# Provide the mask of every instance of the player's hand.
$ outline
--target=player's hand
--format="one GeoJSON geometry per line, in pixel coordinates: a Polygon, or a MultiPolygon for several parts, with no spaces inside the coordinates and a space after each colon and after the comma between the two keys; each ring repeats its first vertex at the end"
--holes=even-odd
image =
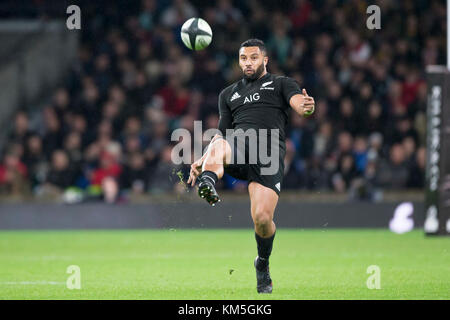
{"type": "Polygon", "coordinates": [[[190,184],[191,182],[191,186],[195,186],[195,182],[198,176],[201,172],[202,164],[204,160],[202,156],[201,158],[194,162],[191,166],[191,168],[189,178],[187,182],[187,184],[190,184]]]}
{"type": "Polygon", "coordinates": [[[304,97],[303,111],[303,115],[304,117],[308,117],[314,113],[315,107],[315,103],[314,98],[308,95],[305,89],[304,90],[303,88],[302,93],[304,97]]]}

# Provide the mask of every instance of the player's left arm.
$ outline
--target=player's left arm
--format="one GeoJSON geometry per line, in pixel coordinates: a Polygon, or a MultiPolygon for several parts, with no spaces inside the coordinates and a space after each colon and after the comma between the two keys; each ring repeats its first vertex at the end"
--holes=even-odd
{"type": "Polygon", "coordinates": [[[315,106],[314,98],[308,95],[305,89],[301,91],[299,86],[297,82],[293,78],[287,77],[281,77],[281,93],[284,97],[285,100],[290,106],[292,108],[301,116],[308,117],[314,112],[315,106]]]}
{"type": "Polygon", "coordinates": [[[314,98],[308,95],[305,89],[303,89],[301,94],[295,94],[290,98],[289,103],[292,108],[301,116],[307,117],[314,113],[315,107],[315,103],[314,98]]]}

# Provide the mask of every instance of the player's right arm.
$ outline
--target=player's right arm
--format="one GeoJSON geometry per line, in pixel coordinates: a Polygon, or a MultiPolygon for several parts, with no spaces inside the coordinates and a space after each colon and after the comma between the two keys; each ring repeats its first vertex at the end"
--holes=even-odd
{"type": "Polygon", "coordinates": [[[218,102],[219,112],[219,119],[218,130],[221,132],[214,136],[210,142],[206,151],[202,156],[202,157],[197,160],[191,165],[191,169],[189,178],[187,184],[191,183],[191,186],[194,186],[197,177],[201,172],[202,164],[208,153],[209,147],[214,141],[220,138],[225,137],[226,133],[226,129],[232,128],[232,116],[231,111],[226,103],[225,93],[226,89],[219,94],[218,102]]]}
{"type": "Polygon", "coordinates": [[[230,109],[226,102],[226,95],[227,89],[224,89],[219,95],[218,103],[219,111],[219,121],[218,128],[222,136],[225,137],[226,135],[226,129],[231,129],[232,127],[232,114],[230,109]]]}

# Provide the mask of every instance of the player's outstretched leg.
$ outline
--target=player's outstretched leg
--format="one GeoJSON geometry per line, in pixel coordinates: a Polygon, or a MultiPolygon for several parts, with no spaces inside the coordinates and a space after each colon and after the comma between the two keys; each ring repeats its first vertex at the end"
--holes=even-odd
{"type": "Polygon", "coordinates": [[[256,270],[257,286],[257,293],[272,293],[273,285],[269,270],[269,258],[271,254],[276,228],[275,224],[273,221],[273,216],[278,199],[278,196],[275,191],[260,184],[252,181],[249,185],[249,191],[251,202],[251,210],[252,216],[255,226],[255,237],[257,244],[258,255],[254,261],[254,265],[256,270]]]}
{"type": "Polygon", "coordinates": [[[231,148],[228,142],[224,139],[218,139],[211,144],[207,152],[207,155],[202,166],[202,173],[198,177],[199,186],[198,189],[198,193],[200,197],[205,199],[210,205],[214,206],[217,202],[221,202],[219,196],[215,188],[215,185],[219,179],[224,175],[224,165],[231,157],[231,148]]]}

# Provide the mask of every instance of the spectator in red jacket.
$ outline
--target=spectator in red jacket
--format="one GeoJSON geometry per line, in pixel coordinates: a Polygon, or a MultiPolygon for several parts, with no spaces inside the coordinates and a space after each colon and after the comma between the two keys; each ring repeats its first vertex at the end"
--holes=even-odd
{"type": "Polygon", "coordinates": [[[184,88],[182,86],[179,79],[175,76],[169,77],[169,82],[167,86],[163,87],[157,94],[162,97],[163,101],[164,101],[163,108],[166,114],[170,117],[175,117],[183,114],[188,104],[189,100],[189,96],[188,91],[184,88]]]}
{"type": "Polygon", "coordinates": [[[26,189],[27,185],[26,181],[27,175],[27,169],[25,165],[21,162],[19,156],[13,153],[7,153],[4,158],[3,163],[0,164],[0,192],[10,194],[18,194],[23,193],[26,189]]]}
{"type": "Polygon", "coordinates": [[[111,153],[107,151],[103,151],[100,155],[100,167],[93,171],[91,180],[91,184],[94,185],[101,186],[103,196],[106,202],[110,203],[114,203],[116,201],[119,191],[119,186],[118,182],[120,175],[122,171],[122,167],[118,161],[117,155],[111,153]]]}
{"type": "Polygon", "coordinates": [[[92,175],[91,184],[96,185],[102,185],[103,180],[107,177],[117,178],[120,176],[122,169],[121,165],[118,162],[115,156],[110,153],[106,151],[103,151],[100,156],[100,167],[93,171],[92,175]]]}

